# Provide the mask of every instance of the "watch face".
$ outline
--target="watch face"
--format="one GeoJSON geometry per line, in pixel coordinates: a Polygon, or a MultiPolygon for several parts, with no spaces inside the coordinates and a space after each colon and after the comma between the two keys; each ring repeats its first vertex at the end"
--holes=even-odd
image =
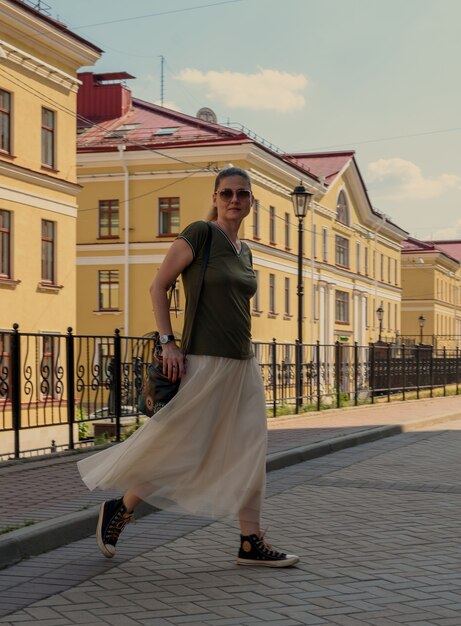
{"type": "Polygon", "coordinates": [[[160,338],[160,342],[161,344],[165,344],[168,343],[168,336],[166,335],[161,335],[160,338]]]}

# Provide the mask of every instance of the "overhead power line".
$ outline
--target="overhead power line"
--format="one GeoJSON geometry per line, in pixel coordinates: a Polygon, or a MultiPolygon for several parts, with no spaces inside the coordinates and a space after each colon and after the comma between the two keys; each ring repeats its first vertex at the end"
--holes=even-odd
{"type": "Polygon", "coordinates": [[[88,28],[101,25],[105,25],[124,22],[160,16],[190,11],[200,9],[213,7],[228,4],[240,2],[244,0],[224,0],[220,2],[211,3],[180,9],[170,10],[146,15],[123,18],[114,20],[72,27],[72,30],[76,30],[84,28],[88,28]]]}

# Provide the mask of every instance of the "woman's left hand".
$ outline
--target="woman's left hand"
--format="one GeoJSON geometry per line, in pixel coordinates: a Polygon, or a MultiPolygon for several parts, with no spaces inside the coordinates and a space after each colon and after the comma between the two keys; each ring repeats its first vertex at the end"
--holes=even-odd
{"type": "Polygon", "coordinates": [[[171,341],[163,346],[162,345],[163,368],[163,374],[166,375],[171,382],[176,382],[182,378],[186,371],[186,361],[185,357],[181,352],[175,342],[171,341]]]}

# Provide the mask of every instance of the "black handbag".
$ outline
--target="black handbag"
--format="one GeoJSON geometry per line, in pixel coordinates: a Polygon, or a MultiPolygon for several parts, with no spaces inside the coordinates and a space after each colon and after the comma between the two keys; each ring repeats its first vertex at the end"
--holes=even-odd
{"type": "MultiPolygon", "coordinates": [[[[147,372],[137,404],[139,412],[151,417],[168,403],[176,394],[179,388],[180,380],[172,383],[163,372],[162,346],[159,341],[160,333],[154,332],[154,345],[152,362],[147,367],[147,372]]],[[[206,268],[209,258],[211,246],[211,227],[207,223],[208,229],[207,237],[204,247],[204,255],[199,276],[198,291],[198,295],[195,309],[192,315],[194,320],[202,288],[206,268]]],[[[184,354],[187,354],[188,346],[182,346],[184,354]]],[[[171,300],[172,292],[170,292],[170,302],[171,300]]]]}

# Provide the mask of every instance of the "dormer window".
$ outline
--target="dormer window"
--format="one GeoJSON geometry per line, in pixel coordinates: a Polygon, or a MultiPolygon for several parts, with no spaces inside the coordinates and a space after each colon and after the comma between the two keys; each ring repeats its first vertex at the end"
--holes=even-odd
{"type": "Polygon", "coordinates": [[[172,135],[177,131],[179,127],[165,127],[157,130],[153,133],[153,136],[163,136],[172,135]]]}
{"type": "Polygon", "coordinates": [[[342,223],[349,226],[350,222],[349,207],[346,194],[342,189],[338,196],[336,211],[336,217],[337,221],[342,223]]]}

